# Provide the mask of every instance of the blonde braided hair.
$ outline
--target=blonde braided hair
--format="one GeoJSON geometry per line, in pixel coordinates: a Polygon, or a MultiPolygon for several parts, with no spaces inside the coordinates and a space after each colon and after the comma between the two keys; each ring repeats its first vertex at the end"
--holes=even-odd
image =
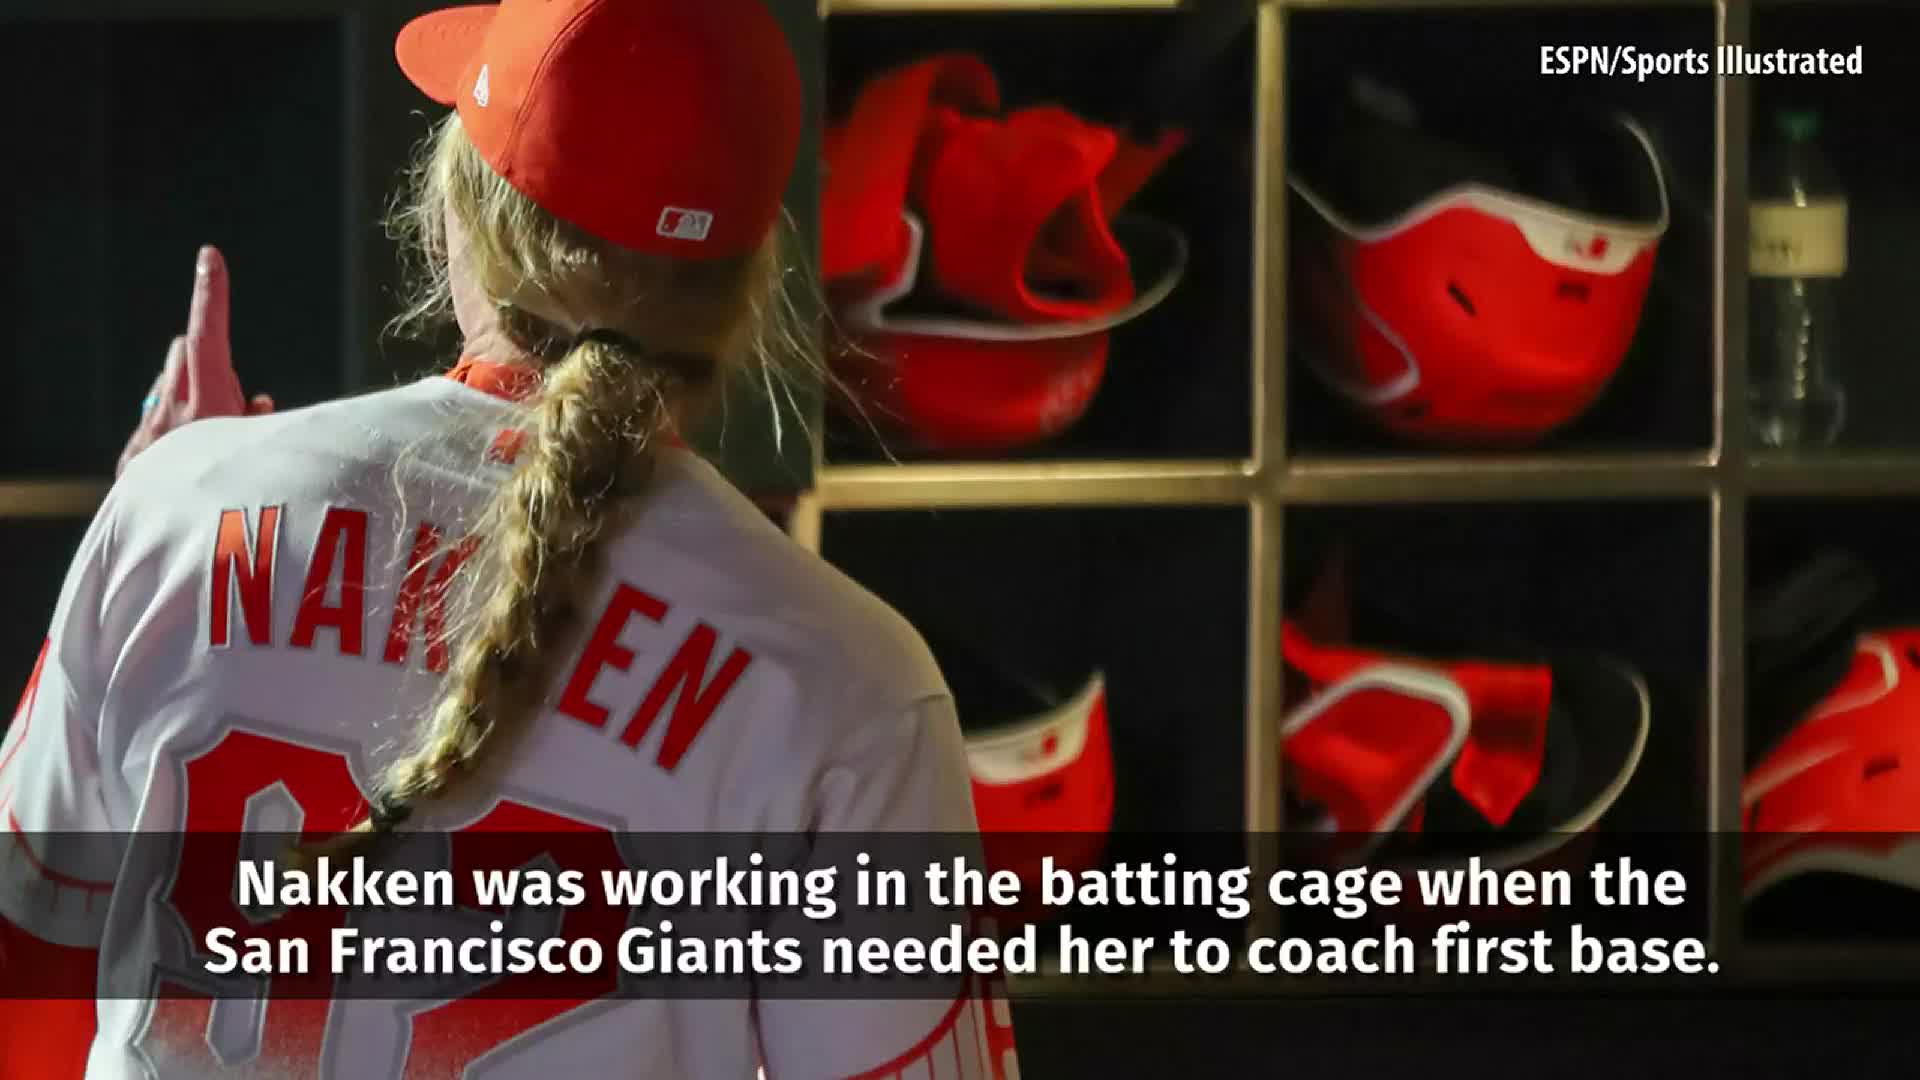
{"type": "Polygon", "coordinates": [[[486,584],[469,631],[454,651],[441,694],[425,720],[417,750],[394,763],[386,774],[381,796],[407,807],[440,796],[513,733],[501,730],[536,713],[552,667],[578,617],[578,599],[599,568],[598,551],[615,497],[638,490],[651,460],[647,453],[652,437],[670,425],[669,403],[689,389],[680,378],[605,343],[583,342],[546,370],[534,408],[533,436],[474,533],[483,539],[473,557],[475,580],[486,584]]]}
{"type": "Polygon", "coordinates": [[[456,217],[466,238],[465,268],[497,307],[504,333],[540,363],[538,386],[523,402],[525,440],[512,472],[459,543],[470,549],[461,571],[470,601],[450,649],[452,661],[411,747],[385,769],[368,819],[320,850],[343,851],[395,826],[420,804],[449,797],[465,779],[480,773],[537,713],[580,619],[582,596],[601,568],[601,547],[621,496],[638,494],[651,472],[655,440],[685,412],[718,394],[728,377],[750,362],[784,377],[794,361],[817,373],[802,325],[782,285],[778,232],[752,256],[694,261],[647,254],[609,245],[546,213],[494,174],[465,137],[456,113],[429,138],[390,221],[416,263],[419,293],[398,324],[433,322],[451,311],[447,216],[456,217]]]}

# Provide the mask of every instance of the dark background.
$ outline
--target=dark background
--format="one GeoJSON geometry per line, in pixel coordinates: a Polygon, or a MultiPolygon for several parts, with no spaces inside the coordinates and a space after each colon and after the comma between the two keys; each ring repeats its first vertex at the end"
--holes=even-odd
{"type": "Polygon", "coordinates": [[[279,21],[221,21],[0,23],[0,64],[34,93],[31,101],[11,95],[6,111],[33,168],[8,168],[0,182],[0,302],[11,377],[8,419],[0,441],[10,474],[98,477],[108,471],[174,336],[183,331],[196,249],[202,243],[219,243],[231,260],[234,283],[233,350],[245,383],[293,407],[336,396],[365,382],[373,371],[361,331],[373,312],[350,310],[372,283],[349,284],[371,212],[358,193],[348,141],[347,26],[336,18],[279,21]]]}

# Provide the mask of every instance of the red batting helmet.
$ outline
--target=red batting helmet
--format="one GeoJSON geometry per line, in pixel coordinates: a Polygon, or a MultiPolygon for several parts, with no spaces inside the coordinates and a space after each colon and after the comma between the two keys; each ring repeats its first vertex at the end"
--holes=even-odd
{"type": "Polygon", "coordinates": [[[1669,210],[1660,160],[1647,131],[1628,117],[1566,114],[1538,127],[1479,115],[1474,132],[1496,131],[1496,144],[1423,127],[1413,102],[1376,83],[1362,80],[1322,146],[1305,149],[1289,179],[1298,207],[1292,276],[1297,308],[1303,313],[1302,356],[1326,384],[1382,426],[1402,436],[1438,442],[1501,445],[1534,441],[1581,415],[1610,383],[1635,335],[1669,210]]]}
{"type": "Polygon", "coordinates": [[[925,450],[970,451],[1009,449],[1055,436],[1084,415],[1105,372],[1109,331],[1138,317],[1164,299],[1181,277],[1187,256],[1184,237],[1171,228],[1117,213],[1183,143],[1177,132],[1148,147],[1056,107],[1023,108],[1002,116],[998,83],[982,60],[967,54],[944,54],[884,73],[867,82],[848,116],[828,131],[824,148],[828,172],[822,210],[822,270],[843,338],[834,360],[856,410],[897,430],[925,450]]]}

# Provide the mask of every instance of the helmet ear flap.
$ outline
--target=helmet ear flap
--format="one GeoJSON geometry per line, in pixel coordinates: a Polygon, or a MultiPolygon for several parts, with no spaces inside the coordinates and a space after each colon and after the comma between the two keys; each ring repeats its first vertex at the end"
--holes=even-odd
{"type": "Polygon", "coordinates": [[[1879,590],[1872,568],[1854,556],[1838,551],[1825,551],[1765,587],[1756,596],[1749,615],[1748,652],[1754,692],[1749,695],[1748,764],[1750,768],[1784,739],[1850,672],[1862,623],[1879,590]]]}
{"type": "Polygon", "coordinates": [[[1377,225],[1410,211],[1426,197],[1469,183],[1499,188],[1513,187],[1516,179],[1504,161],[1467,141],[1451,138],[1426,126],[1411,99],[1387,82],[1363,75],[1354,77],[1337,112],[1338,119],[1316,139],[1304,139],[1296,171],[1303,181],[1315,189],[1338,195],[1341,215],[1363,225],[1377,225]]]}
{"type": "Polygon", "coordinates": [[[1658,140],[1640,124],[1590,108],[1569,108],[1549,123],[1540,141],[1546,152],[1538,158],[1522,158],[1515,166],[1538,174],[1523,177],[1519,191],[1597,218],[1634,222],[1664,222],[1668,214],[1665,178],[1673,173],[1658,140]],[[1538,170],[1528,168],[1537,160],[1538,170]]]}
{"type": "MultiPolygon", "coordinates": [[[[1913,891],[1920,891],[1920,850],[1910,841],[1920,822],[1920,731],[1912,722],[1915,695],[1920,693],[1920,629],[1882,629],[1860,634],[1849,653],[1850,668],[1747,773],[1742,787],[1743,877],[1746,898],[1786,918],[1806,917],[1805,903],[1818,892],[1822,911],[1831,911],[1832,898],[1856,892],[1898,899],[1909,929],[1913,891]]],[[[1797,921],[1791,930],[1805,932],[1797,921]]]]}

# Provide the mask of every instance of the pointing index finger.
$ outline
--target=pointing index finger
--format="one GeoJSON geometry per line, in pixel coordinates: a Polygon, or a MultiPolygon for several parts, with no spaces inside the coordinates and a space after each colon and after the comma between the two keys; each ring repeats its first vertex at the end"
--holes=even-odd
{"type": "Polygon", "coordinates": [[[209,394],[217,394],[220,388],[233,379],[229,343],[229,279],[224,258],[217,248],[208,245],[199,252],[186,337],[185,377],[177,387],[180,400],[185,401],[209,394]]]}

